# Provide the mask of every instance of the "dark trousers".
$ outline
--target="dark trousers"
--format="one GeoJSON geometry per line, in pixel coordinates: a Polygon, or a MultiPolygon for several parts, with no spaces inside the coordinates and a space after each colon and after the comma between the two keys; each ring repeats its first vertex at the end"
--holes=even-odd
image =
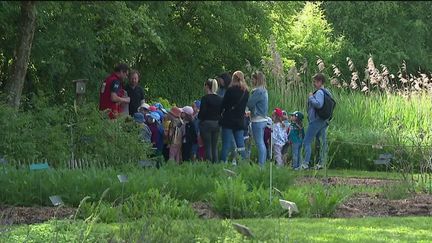
{"type": "Polygon", "coordinates": [[[206,160],[210,161],[214,163],[218,162],[218,155],[217,144],[220,131],[220,127],[219,126],[218,121],[215,121],[207,120],[205,121],[201,121],[200,124],[200,134],[204,144],[206,156],[206,160]]]}
{"type": "Polygon", "coordinates": [[[192,157],[192,148],[193,144],[191,143],[183,143],[182,146],[182,158],[183,162],[190,161],[191,161],[192,157]]]}

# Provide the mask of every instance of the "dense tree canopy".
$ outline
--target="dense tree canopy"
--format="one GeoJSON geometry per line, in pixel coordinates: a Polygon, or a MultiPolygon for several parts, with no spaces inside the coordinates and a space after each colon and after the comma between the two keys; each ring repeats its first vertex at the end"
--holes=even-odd
{"type": "MultiPolygon", "coordinates": [[[[188,102],[200,95],[203,80],[222,72],[245,68],[246,60],[256,67],[260,67],[261,59],[268,56],[268,45],[271,37],[275,39],[286,68],[292,65],[300,66],[305,60],[313,64],[318,56],[328,63],[344,63],[347,56],[356,62],[364,64],[371,53],[378,63],[387,64],[394,72],[404,59],[412,71],[431,69],[431,15],[432,4],[427,2],[326,2],[322,4],[309,2],[114,2],[38,2],[37,7],[37,20],[29,66],[23,93],[25,97],[31,98],[33,94],[47,94],[58,103],[69,102],[73,97],[72,79],[88,78],[88,96],[92,101],[97,99],[96,91],[102,79],[111,71],[114,64],[122,61],[141,71],[143,84],[149,97],[154,98],[161,96],[180,103],[188,102]]],[[[20,2],[1,2],[0,7],[0,94],[4,95],[6,84],[10,78],[18,37],[20,9],[20,2]]]]}

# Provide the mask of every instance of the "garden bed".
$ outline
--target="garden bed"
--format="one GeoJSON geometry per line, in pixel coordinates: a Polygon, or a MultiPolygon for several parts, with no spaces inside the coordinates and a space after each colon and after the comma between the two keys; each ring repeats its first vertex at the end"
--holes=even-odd
{"type": "Polygon", "coordinates": [[[432,195],[426,194],[416,194],[406,199],[392,200],[386,199],[379,195],[374,195],[363,193],[361,194],[357,194],[350,198],[338,207],[335,212],[334,217],[341,218],[376,216],[378,217],[385,216],[432,216],[432,195]]]}
{"type": "Polygon", "coordinates": [[[0,206],[0,225],[23,224],[30,224],[41,223],[49,220],[54,218],[58,219],[62,219],[71,218],[75,215],[77,209],[73,208],[62,207],[58,208],[50,207],[22,207],[4,206],[0,206]]]}
{"type": "Polygon", "coordinates": [[[338,185],[361,186],[366,186],[381,187],[397,182],[397,180],[385,179],[360,178],[342,177],[328,177],[327,179],[323,178],[311,177],[301,177],[296,180],[296,184],[298,185],[313,184],[317,184],[321,183],[321,184],[334,186],[338,185]]]}
{"type": "MultiPolygon", "coordinates": [[[[360,193],[354,195],[342,204],[338,206],[333,216],[337,218],[368,217],[373,216],[377,217],[400,216],[432,216],[432,195],[424,194],[417,194],[406,199],[394,200],[387,199],[377,194],[360,193]]],[[[0,206],[1,214],[0,222],[2,225],[21,224],[32,224],[44,222],[54,218],[61,219],[72,218],[76,212],[76,208],[71,208],[63,207],[59,208],[49,207],[22,207],[0,206]]],[[[219,219],[222,217],[214,211],[209,203],[201,202],[195,202],[190,205],[201,219],[219,219]]]]}

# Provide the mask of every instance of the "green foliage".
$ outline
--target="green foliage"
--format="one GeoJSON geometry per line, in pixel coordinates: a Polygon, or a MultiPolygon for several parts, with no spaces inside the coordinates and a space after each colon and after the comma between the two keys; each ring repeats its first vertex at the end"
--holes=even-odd
{"type": "Polygon", "coordinates": [[[185,200],[181,201],[177,199],[172,198],[168,195],[162,195],[158,189],[151,189],[144,193],[138,193],[124,199],[123,203],[119,202],[120,200],[114,204],[104,202],[100,204],[97,202],[88,202],[84,203],[79,213],[80,217],[84,219],[91,217],[97,217],[96,222],[113,223],[141,219],[139,218],[156,217],[164,217],[172,220],[177,219],[192,219],[196,218],[195,213],[185,200]]]}
{"type": "Polygon", "coordinates": [[[395,1],[387,2],[382,1],[373,3],[353,1],[351,2],[344,2],[330,1],[323,4],[325,10],[326,18],[332,23],[335,34],[341,34],[345,36],[347,41],[341,53],[344,57],[348,56],[353,58],[357,62],[365,63],[367,61],[369,54],[373,55],[379,63],[386,63],[390,68],[394,72],[398,70],[401,60],[405,60],[408,64],[411,73],[420,69],[425,70],[429,70],[431,65],[430,53],[432,48],[430,44],[431,34],[430,28],[431,16],[429,13],[432,6],[430,2],[408,2],[404,1],[396,2],[395,1]]]}
{"type": "Polygon", "coordinates": [[[383,188],[383,193],[382,193],[385,198],[391,200],[398,200],[405,199],[409,197],[410,197],[410,190],[411,188],[409,184],[405,182],[399,182],[395,183],[390,183],[386,184],[383,188]]]}
{"type": "Polygon", "coordinates": [[[327,217],[331,216],[334,212],[337,206],[343,202],[351,193],[350,187],[340,186],[330,187],[326,187],[322,185],[312,185],[310,186],[295,188],[290,188],[285,192],[283,192],[283,197],[288,200],[296,203],[298,208],[300,212],[300,216],[307,217],[327,217]]]}
{"type": "MultiPolygon", "coordinates": [[[[216,181],[226,176],[223,170],[223,165],[192,164],[183,166],[173,165],[166,165],[157,170],[153,169],[145,170],[129,164],[122,167],[101,169],[92,168],[84,170],[74,170],[62,169],[43,171],[29,171],[27,167],[19,170],[8,166],[6,176],[0,177],[0,182],[5,186],[0,188],[0,202],[7,204],[30,205],[36,204],[41,205],[50,205],[48,197],[54,193],[60,195],[67,204],[73,206],[78,206],[84,197],[89,196],[92,200],[100,198],[103,191],[110,188],[103,200],[110,203],[118,201],[122,193],[122,187],[117,178],[117,174],[127,174],[129,181],[124,188],[124,198],[140,193],[144,193],[152,189],[157,189],[163,195],[168,194],[174,199],[192,201],[201,201],[208,200],[216,188],[216,181]],[[17,195],[16,191],[22,192],[17,195]]],[[[258,174],[269,174],[260,170],[259,166],[244,165],[235,169],[241,178],[248,178],[248,188],[258,188],[265,184],[264,188],[268,188],[268,184],[262,182],[262,177],[258,174]]],[[[284,177],[283,181],[274,179],[273,185],[282,190],[290,185],[294,176],[288,169],[274,170],[274,178],[284,177]]]]}
{"type": "Polygon", "coordinates": [[[0,104],[0,123],[2,127],[0,135],[3,139],[0,142],[0,150],[3,156],[12,161],[18,161],[39,162],[46,159],[51,166],[65,166],[72,157],[72,152],[75,159],[85,159],[91,161],[102,161],[112,165],[121,164],[127,161],[145,159],[150,152],[149,145],[139,141],[139,129],[133,121],[122,119],[114,121],[103,119],[93,104],[83,105],[76,109],[65,105],[47,107],[49,102],[45,96],[34,97],[29,111],[16,112],[4,105],[0,104]]]}
{"type": "Polygon", "coordinates": [[[243,180],[235,178],[237,179],[231,179],[219,181],[216,184],[216,188],[214,193],[212,196],[213,208],[221,215],[228,218],[231,217],[231,212],[233,218],[245,218],[266,217],[274,215],[280,215],[283,211],[279,205],[278,199],[274,197],[270,204],[269,197],[269,193],[268,189],[261,186],[249,188],[243,180]]]}
{"type": "Polygon", "coordinates": [[[343,42],[343,38],[333,35],[332,25],[327,22],[323,11],[319,2],[306,2],[305,4],[298,2],[277,2],[271,9],[270,17],[272,20],[273,26],[272,30],[279,50],[281,53],[283,63],[285,68],[291,68],[289,60],[293,60],[298,64],[306,62],[312,63],[318,55],[326,61],[332,61],[336,58],[343,42]]]}

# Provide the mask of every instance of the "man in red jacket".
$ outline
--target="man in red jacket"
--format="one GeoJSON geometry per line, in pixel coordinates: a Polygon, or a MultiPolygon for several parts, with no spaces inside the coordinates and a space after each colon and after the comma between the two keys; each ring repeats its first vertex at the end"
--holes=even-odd
{"type": "Polygon", "coordinates": [[[121,63],[116,66],[113,73],[105,79],[105,80],[102,84],[100,91],[100,99],[99,108],[101,111],[108,110],[110,119],[114,119],[118,117],[123,111],[122,107],[126,104],[130,104],[130,97],[125,97],[125,92],[123,88],[123,82],[128,75],[128,68],[127,64],[121,63]]]}

